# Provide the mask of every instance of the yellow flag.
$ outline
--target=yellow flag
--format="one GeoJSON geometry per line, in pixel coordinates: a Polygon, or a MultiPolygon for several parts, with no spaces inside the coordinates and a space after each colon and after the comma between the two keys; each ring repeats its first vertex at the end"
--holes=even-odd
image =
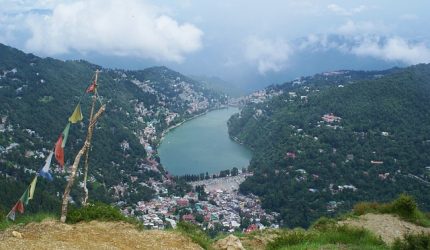
{"type": "Polygon", "coordinates": [[[69,118],[69,121],[72,123],[77,123],[77,122],[82,120],[83,118],[83,116],[81,110],[80,104],[78,104],[75,109],[73,113],[69,118]]]}
{"type": "Polygon", "coordinates": [[[37,175],[33,180],[30,185],[30,190],[28,200],[34,199],[33,198],[33,197],[36,185],[37,179],[37,175]]]}

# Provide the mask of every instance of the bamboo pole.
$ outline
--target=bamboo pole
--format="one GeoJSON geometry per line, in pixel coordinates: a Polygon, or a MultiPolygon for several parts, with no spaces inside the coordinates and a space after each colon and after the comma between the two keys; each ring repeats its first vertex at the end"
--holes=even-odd
{"type": "Polygon", "coordinates": [[[85,141],[83,146],[76,156],[73,164],[72,167],[68,182],[64,192],[63,197],[60,222],[65,223],[67,215],[67,210],[69,198],[69,195],[75,179],[78,166],[80,162],[80,160],[83,154],[89,149],[90,143],[90,138],[89,134],[92,134],[93,129],[98,119],[102,114],[105,110],[106,105],[102,105],[95,115],[94,116],[94,117],[90,122],[88,129],[88,134],[85,141]]]}

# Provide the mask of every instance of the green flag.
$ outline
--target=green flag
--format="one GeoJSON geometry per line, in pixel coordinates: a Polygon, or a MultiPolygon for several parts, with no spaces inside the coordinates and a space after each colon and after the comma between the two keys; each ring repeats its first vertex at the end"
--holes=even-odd
{"type": "Polygon", "coordinates": [[[26,205],[28,205],[29,199],[29,189],[28,187],[21,197],[19,201],[20,201],[26,205]]]}
{"type": "Polygon", "coordinates": [[[67,140],[68,138],[69,131],[70,127],[70,123],[69,122],[63,131],[62,134],[63,134],[63,138],[61,147],[64,148],[67,140]]]}
{"type": "Polygon", "coordinates": [[[82,120],[83,118],[83,116],[81,110],[80,104],[79,102],[75,109],[73,113],[69,118],[69,121],[72,123],[77,123],[77,122],[82,120]]]}

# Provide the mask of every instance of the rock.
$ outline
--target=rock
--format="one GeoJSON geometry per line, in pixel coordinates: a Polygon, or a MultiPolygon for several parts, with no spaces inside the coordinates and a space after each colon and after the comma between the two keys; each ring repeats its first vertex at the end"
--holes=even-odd
{"type": "Polygon", "coordinates": [[[22,239],[23,237],[24,236],[20,233],[16,231],[12,231],[12,235],[17,238],[22,239]]]}
{"type": "Polygon", "coordinates": [[[215,244],[215,248],[217,249],[228,250],[244,250],[244,248],[239,238],[233,235],[230,235],[226,237],[226,238],[218,240],[215,244]]]}

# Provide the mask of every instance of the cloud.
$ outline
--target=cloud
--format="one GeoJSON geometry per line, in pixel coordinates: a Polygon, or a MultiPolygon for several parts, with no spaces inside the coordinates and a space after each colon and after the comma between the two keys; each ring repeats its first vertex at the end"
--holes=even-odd
{"type": "Polygon", "coordinates": [[[287,65],[288,60],[293,52],[290,46],[286,41],[278,39],[277,40],[263,39],[255,37],[247,38],[245,49],[245,58],[250,62],[256,64],[258,69],[259,73],[263,75],[270,71],[278,72],[285,68],[287,65]]]}
{"type": "Polygon", "coordinates": [[[349,16],[362,12],[367,9],[367,7],[363,5],[353,8],[349,10],[346,9],[336,4],[329,4],[327,7],[328,10],[338,15],[349,16]]]}
{"type": "Polygon", "coordinates": [[[321,51],[336,50],[346,54],[352,54],[358,56],[374,57],[375,58],[387,61],[401,62],[407,64],[430,63],[430,48],[427,44],[408,40],[402,37],[385,35],[378,35],[367,33],[351,33],[344,34],[338,33],[336,34],[312,34],[294,44],[294,48],[298,50],[316,52],[321,51]]]}
{"type": "Polygon", "coordinates": [[[384,25],[379,23],[375,23],[370,21],[355,22],[351,20],[349,20],[344,24],[342,25],[337,29],[337,33],[344,34],[344,35],[353,34],[370,34],[377,33],[379,34],[386,33],[388,29],[389,28],[384,25]]]}
{"type": "Polygon", "coordinates": [[[25,45],[28,50],[48,55],[55,55],[76,52],[82,53],[95,52],[108,55],[129,56],[154,59],[160,61],[168,61],[179,62],[183,61],[186,54],[199,50],[202,46],[202,40],[203,32],[192,24],[186,23],[181,24],[166,14],[159,8],[144,1],[134,0],[123,1],[117,0],[108,1],[98,0],[82,1],[68,2],[56,5],[52,10],[52,15],[29,14],[25,22],[31,34],[25,45]]]}
{"type": "Polygon", "coordinates": [[[415,21],[419,19],[419,17],[418,16],[414,14],[413,14],[408,13],[404,14],[399,17],[401,20],[408,21],[415,21]]]}
{"type": "Polygon", "coordinates": [[[367,39],[365,40],[357,46],[352,48],[351,51],[354,54],[361,56],[370,56],[388,61],[400,61],[409,64],[427,63],[430,62],[430,48],[423,43],[415,43],[409,42],[402,38],[398,37],[393,37],[385,40],[386,41],[381,41],[381,39],[367,39]]]}

